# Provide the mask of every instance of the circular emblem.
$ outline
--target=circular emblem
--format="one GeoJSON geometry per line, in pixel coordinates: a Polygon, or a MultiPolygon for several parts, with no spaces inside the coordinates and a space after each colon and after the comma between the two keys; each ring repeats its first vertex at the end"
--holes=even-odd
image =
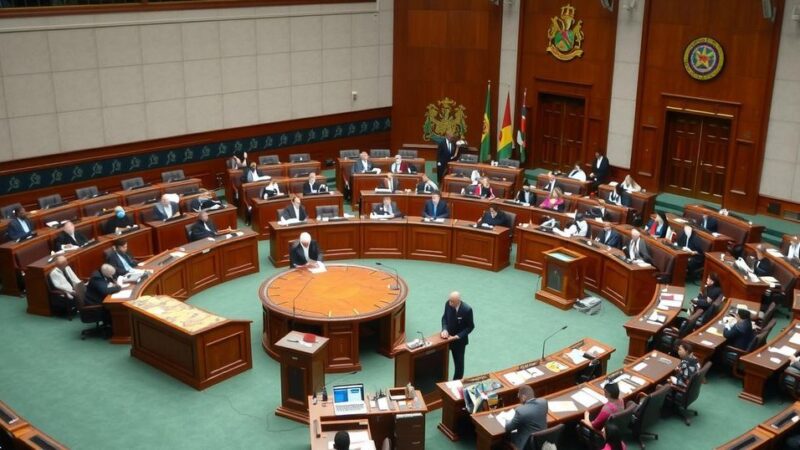
{"type": "Polygon", "coordinates": [[[704,81],[712,79],[718,75],[724,64],[724,52],[720,44],[712,38],[708,37],[701,37],[691,42],[685,49],[683,60],[685,69],[690,76],[698,80],[704,81]]]}

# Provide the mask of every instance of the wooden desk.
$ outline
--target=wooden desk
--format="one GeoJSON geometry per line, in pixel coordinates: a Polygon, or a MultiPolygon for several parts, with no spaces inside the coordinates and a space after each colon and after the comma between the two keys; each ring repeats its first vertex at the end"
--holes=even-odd
{"type": "Polygon", "coordinates": [[[344,420],[343,418],[339,420],[326,420],[321,422],[317,420],[309,427],[311,450],[329,450],[338,431],[344,431],[348,433],[366,433],[369,440],[372,440],[368,421],[364,419],[358,420],[344,420]]]}
{"type": "Polygon", "coordinates": [[[753,281],[741,274],[734,264],[734,258],[726,253],[720,252],[710,252],[705,254],[703,279],[706,279],[712,271],[719,275],[721,287],[725,296],[738,298],[752,302],[760,303],[763,295],[769,285],[761,280],[753,281]]]}
{"type": "Polygon", "coordinates": [[[274,360],[279,356],[274,346],[291,329],[309,332],[331,339],[325,368],[327,372],[349,372],[361,369],[359,354],[359,342],[360,330],[363,322],[374,322],[380,337],[379,352],[389,357],[393,356],[394,348],[405,340],[405,301],[408,291],[407,284],[398,276],[400,290],[391,290],[389,286],[397,281],[394,274],[376,268],[354,265],[328,264],[326,273],[313,274],[305,269],[293,269],[274,276],[263,283],[259,289],[264,315],[262,346],[274,360]]]}
{"type": "MultiPolygon", "coordinates": [[[[280,211],[289,206],[291,202],[291,197],[286,195],[264,200],[258,197],[249,199],[252,206],[251,215],[251,228],[259,234],[259,239],[268,239],[270,234],[269,222],[278,220],[278,215],[280,211]]],[[[331,192],[326,194],[310,195],[298,194],[309,218],[316,219],[316,206],[338,206],[339,210],[339,216],[344,215],[343,196],[340,192],[331,192]]]]}
{"type": "Polygon", "coordinates": [[[37,235],[20,242],[10,241],[0,244],[0,281],[3,295],[16,296],[23,294],[23,287],[18,276],[25,267],[34,261],[49,255],[51,248],[51,242],[60,230],[45,228],[36,231],[37,235]]]}
{"type": "Polygon", "coordinates": [[[490,182],[495,181],[501,181],[510,183],[509,190],[512,191],[509,198],[522,188],[524,177],[524,168],[519,168],[503,166],[492,166],[491,164],[479,163],[466,163],[454,161],[448,164],[448,173],[451,174],[469,177],[473,170],[478,170],[481,176],[485,176],[490,179],[490,182]]]}
{"type": "Polygon", "coordinates": [[[82,217],[101,215],[114,209],[115,207],[123,204],[123,196],[115,192],[87,199],[76,201],[80,208],[82,217]]]}
{"type": "Polygon", "coordinates": [[[407,222],[405,218],[385,219],[372,219],[367,216],[362,216],[361,221],[361,258],[403,258],[406,253],[406,226],[407,222]]]}
{"type": "Polygon", "coordinates": [[[742,245],[746,243],[756,243],[761,242],[765,226],[754,224],[746,220],[728,215],[722,215],[718,211],[701,204],[695,204],[693,205],[685,205],[684,210],[684,216],[695,221],[697,223],[701,223],[703,214],[704,214],[717,220],[717,228],[720,234],[731,237],[737,244],[742,245]]]}
{"type": "Polygon", "coordinates": [[[327,359],[327,346],[329,339],[315,335],[313,342],[304,342],[305,333],[291,331],[273,345],[279,355],[281,390],[281,404],[275,410],[276,415],[307,424],[309,423],[307,398],[317,392],[325,383],[324,366],[327,359]]]}
{"type": "MultiPolygon", "coordinates": [[[[352,159],[339,157],[335,160],[336,180],[337,190],[344,191],[345,187],[344,183],[345,179],[349,179],[352,174],[352,168],[359,158],[352,159]]],[[[394,157],[386,158],[368,158],[373,165],[373,167],[381,169],[381,175],[390,171],[392,165],[395,161],[394,157]]],[[[403,158],[403,162],[415,166],[419,173],[425,173],[425,168],[426,160],[423,158],[403,158]]]]}
{"type": "MultiPolygon", "coordinates": [[[[290,265],[289,255],[289,251],[291,243],[299,238],[301,233],[307,232],[311,235],[312,239],[316,239],[316,222],[312,219],[307,221],[285,225],[275,221],[269,222],[270,232],[270,252],[269,261],[276,267],[285,267],[290,265]]],[[[329,259],[327,256],[325,247],[320,247],[320,250],[323,254],[323,260],[329,259]]],[[[349,224],[352,222],[348,221],[345,223],[349,224]]]]}
{"type": "MultiPolygon", "coordinates": [[[[387,178],[385,172],[378,175],[374,174],[354,174],[351,176],[350,187],[352,195],[351,201],[351,205],[360,205],[360,192],[366,190],[374,190],[379,184],[383,180],[387,178]]],[[[418,183],[421,182],[421,174],[393,174],[394,179],[398,181],[398,190],[402,191],[406,190],[415,191],[418,183]]]]}
{"type": "Polygon", "coordinates": [[[795,334],[800,333],[800,321],[794,320],[776,336],[763,346],[743,356],[739,360],[744,370],[743,391],[739,394],[740,398],[759,404],[764,404],[764,387],[768,378],[779,372],[783,371],[790,363],[789,358],[779,353],[770,352],[768,348],[781,348],[785,346],[792,348],[796,353],[800,349],[800,345],[789,342],[795,334]]]}
{"type": "MultiPolygon", "coordinates": [[[[471,186],[472,182],[470,177],[450,174],[445,176],[441,184],[440,188],[443,192],[459,194],[464,190],[471,186]]],[[[496,198],[513,198],[516,193],[515,189],[515,185],[513,181],[492,179],[492,180],[488,181],[496,198]]]]}
{"type": "Polygon", "coordinates": [[[492,202],[491,200],[476,197],[457,194],[446,194],[446,198],[449,203],[451,212],[451,218],[474,223],[481,218],[492,202]]]}
{"type": "Polygon", "coordinates": [[[407,218],[406,235],[406,251],[405,258],[408,259],[441,262],[451,262],[452,258],[452,254],[453,234],[452,229],[453,219],[441,219],[441,221],[431,221],[418,217],[412,216],[407,218]]]}
{"type": "MultiPolygon", "coordinates": [[[[369,428],[372,438],[376,443],[380,443],[386,438],[393,438],[395,433],[395,416],[399,414],[426,414],[428,410],[420,392],[416,390],[416,395],[414,401],[403,401],[403,405],[396,401],[388,399],[389,409],[385,411],[378,409],[371,400],[367,402],[367,412],[362,414],[355,414],[343,416],[338,416],[334,413],[333,402],[329,399],[328,403],[318,400],[315,405],[312,396],[308,398],[310,420],[312,433],[315,421],[321,424],[342,419],[351,420],[366,420],[369,424],[369,428]]],[[[365,392],[365,400],[372,397],[365,392]]]]}
{"type": "MultiPolygon", "coordinates": [[[[361,252],[361,221],[357,218],[342,220],[328,220],[324,219],[316,221],[315,238],[318,244],[323,251],[324,259],[328,261],[347,259],[355,259],[360,258],[361,252]]],[[[288,252],[288,242],[280,248],[286,248],[288,252]]],[[[286,255],[288,265],[288,253],[286,255]]]]}
{"type": "Polygon", "coordinates": [[[683,287],[670,285],[655,291],[651,302],[636,316],[631,318],[623,325],[629,338],[628,352],[624,361],[628,363],[646,354],[650,349],[651,340],[669,326],[681,312],[681,307],[670,306],[665,309],[659,308],[662,299],[667,300],[685,301],[685,291],[683,287]],[[654,313],[664,318],[663,322],[655,321],[650,319],[654,313]]]}
{"type": "Polygon", "coordinates": [[[509,266],[511,245],[511,239],[508,227],[496,226],[490,229],[479,227],[475,228],[470,224],[456,221],[453,225],[453,234],[452,257],[454,263],[490,270],[497,272],[509,266]]]}
{"type": "Polygon", "coordinates": [[[754,450],[771,448],[770,443],[774,435],[757,426],[740,436],[716,448],[715,450],[729,450],[733,449],[740,450],[754,450]]]}
{"type": "MultiPolygon", "coordinates": [[[[191,242],[173,251],[165,251],[145,261],[141,268],[152,271],[151,275],[135,285],[131,286],[131,300],[144,295],[166,295],[183,300],[198,292],[223,282],[259,271],[258,244],[257,235],[250,230],[241,230],[236,237],[223,236],[191,242]],[[183,256],[171,256],[178,251],[186,254],[183,256]]],[[[129,311],[123,304],[129,299],[117,299],[110,295],[103,302],[112,318],[112,336],[110,342],[114,344],[129,344],[131,335],[129,311]]]]}
{"type": "MultiPolygon", "coordinates": [[[[800,413],[800,402],[796,401],[781,412],[767,419],[757,426],[762,430],[773,435],[772,440],[774,444],[777,444],[792,431],[797,431],[800,413]]],[[[774,448],[778,448],[776,445],[774,448]]]]}
{"type": "Polygon", "coordinates": [[[702,364],[711,359],[717,350],[723,347],[727,340],[723,335],[724,327],[723,318],[735,312],[739,305],[745,305],[751,312],[752,317],[756,317],[760,307],[760,302],[752,302],[736,298],[727,298],[719,312],[713,319],[684,338],[685,342],[690,342],[693,346],[695,355],[702,364]]]}
{"type": "Polygon", "coordinates": [[[796,320],[800,319],[800,288],[796,288],[794,291],[792,303],[792,320],[796,320]]]}
{"type": "MultiPolygon", "coordinates": [[[[182,217],[171,219],[167,221],[150,221],[145,223],[152,230],[154,247],[156,252],[161,252],[165,250],[177,247],[188,243],[188,237],[186,231],[186,226],[192,224],[197,220],[198,214],[189,212],[190,213],[183,213],[182,217]]],[[[237,224],[236,207],[227,204],[224,208],[208,211],[209,219],[214,223],[218,230],[233,229],[237,229],[237,224]]]]}
{"type": "Polygon", "coordinates": [[[702,250],[706,252],[712,251],[717,252],[726,252],[730,244],[734,242],[733,238],[719,233],[711,233],[698,226],[693,225],[690,221],[685,218],[670,213],[665,214],[669,226],[675,234],[675,241],[683,231],[683,227],[687,225],[692,226],[693,231],[693,235],[697,237],[701,242],[702,250]]]}
{"type": "Polygon", "coordinates": [[[202,390],[252,368],[250,333],[251,321],[226,319],[167,296],[145,296],[123,304],[130,310],[132,339],[131,355],[174,377],[198,390],[202,390]]]}
{"type": "MultiPolygon", "coordinates": [[[[634,192],[629,193],[631,201],[631,207],[638,211],[640,217],[647,218],[653,214],[657,197],[657,193],[649,192],[634,192]]],[[[607,184],[603,184],[598,187],[598,192],[603,199],[608,199],[609,194],[615,189],[615,187],[607,184]]]]}
{"type": "MultiPolygon", "coordinates": [[[[556,176],[556,186],[561,188],[564,193],[569,192],[573,194],[583,196],[588,195],[591,190],[592,182],[588,180],[584,181],[570,178],[566,176],[556,176]]],[[[548,173],[542,173],[537,176],[536,185],[539,187],[546,186],[549,181],[548,173]]]]}
{"type": "Polygon", "coordinates": [[[454,337],[443,339],[438,333],[424,338],[425,344],[411,350],[405,342],[395,348],[394,385],[399,386],[405,386],[410,384],[420,391],[428,409],[438,409],[441,405],[441,399],[436,384],[446,381],[449,376],[449,343],[454,337]]]}
{"type": "Polygon", "coordinates": [[[12,444],[18,449],[28,449],[67,450],[67,447],[46,434],[20,416],[6,404],[0,401],[0,427],[9,432],[12,436],[14,440],[12,444]]]}

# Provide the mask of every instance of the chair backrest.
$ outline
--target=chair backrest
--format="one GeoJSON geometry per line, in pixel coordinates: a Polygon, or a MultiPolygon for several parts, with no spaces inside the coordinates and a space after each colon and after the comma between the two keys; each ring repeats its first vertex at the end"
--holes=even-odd
{"type": "Polygon", "coordinates": [[[262,165],[271,165],[278,164],[280,163],[278,155],[264,155],[259,157],[259,164],[262,165]]]}
{"type": "Polygon", "coordinates": [[[299,153],[297,154],[291,154],[289,158],[290,162],[294,163],[295,162],[309,161],[311,159],[309,153],[299,153]]]}
{"type": "Polygon", "coordinates": [[[389,149],[370,149],[369,153],[371,158],[387,158],[391,156],[391,153],[389,149]]]}
{"type": "Polygon", "coordinates": [[[291,167],[288,174],[290,178],[307,177],[311,172],[315,172],[313,167],[291,167]]]}
{"type": "Polygon", "coordinates": [[[537,450],[541,449],[545,442],[549,442],[557,446],[558,446],[560,439],[565,427],[563,423],[531,434],[526,443],[525,450],[537,450]]]}
{"type": "Polygon", "coordinates": [[[62,203],[62,199],[60,194],[51,194],[51,195],[40,197],[38,201],[40,208],[44,209],[50,206],[55,205],[62,203]]]}
{"type": "Polygon", "coordinates": [[[192,242],[192,236],[191,229],[193,224],[187,224],[186,226],[185,224],[185,229],[186,237],[188,242],[192,242]]]}
{"type": "Polygon", "coordinates": [[[339,151],[339,154],[341,158],[353,159],[357,159],[359,157],[359,153],[360,153],[358,149],[344,149],[339,151]]]}
{"type": "Polygon", "coordinates": [[[702,310],[697,310],[687,318],[681,326],[678,331],[678,338],[682,338],[686,336],[694,330],[700,317],[702,316],[703,312],[702,310]]]}
{"type": "Polygon", "coordinates": [[[703,366],[690,380],[686,390],[686,394],[683,399],[683,407],[687,407],[690,405],[699,397],[700,389],[707,374],[711,366],[711,361],[707,361],[703,366]]]}
{"type": "Polygon", "coordinates": [[[76,197],[80,200],[86,199],[99,194],[98,188],[95,186],[88,186],[90,187],[79,188],[75,190],[76,197]]]}
{"type": "Polygon", "coordinates": [[[498,163],[499,166],[509,166],[517,168],[521,167],[520,166],[520,162],[519,160],[511,159],[500,159],[498,163]]]}
{"type": "Polygon", "coordinates": [[[775,311],[777,307],[777,303],[773,302],[771,303],[770,303],[762,318],[761,317],[760,323],[764,324],[768,324],[773,319],[775,311]]]}
{"type": "MultiPolygon", "coordinates": [[[[395,201],[391,201],[392,210],[395,212],[395,215],[398,211],[397,203],[395,201]]],[[[382,202],[377,202],[379,203],[371,203],[369,212],[373,211],[377,205],[382,205],[382,202]]]]}
{"type": "Polygon", "coordinates": [[[643,397],[636,409],[634,413],[635,420],[632,421],[632,427],[636,433],[646,429],[655,423],[660,420],[664,402],[671,389],[668,384],[664,384],[656,389],[651,393],[643,397]]]}
{"type": "Polygon", "coordinates": [[[397,152],[402,158],[407,159],[413,159],[418,158],[418,150],[412,149],[401,149],[397,152]]]}
{"type": "Polygon", "coordinates": [[[321,205],[316,207],[316,218],[318,219],[326,217],[330,218],[333,217],[338,217],[339,213],[339,205],[321,205]]]}
{"type": "Polygon", "coordinates": [[[14,210],[22,207],[21,203],[12,203],[14,204],[7,205],[0,208],[0,214],[1,218],[5,219],[9,219],[13,218],[14,214],[14,210]]]}
{"type": "Polygon", "coordinates": [[[140,211],[140,218],[141,222],[146,222],[153,221],[157,220],[155,212],[154,207],[147,207],[149,208],[145,208],[140,211]]]}
{"type": "Polygon", "coordinates": [[[464,154],[460,156],[459,161],[459,162],[468,163],[477,163],[478,161],[478,157],[477,155],[469,154],[464,154]]]}
{"type": "Polygon", "coordinates": [[[145,184],[142,177],[135,177],[133,178],[125,179],[121,181],[121,186],[123,190],[126,190],[141,186],[145,184]]]}
{"type": "Polygon", "coordinates": [[[161,177],[163,182],[169,182],[183,180],[185,179],[185,175],[183,169],[176,169],[178,170],[173,170],[161,173],[161,177]]]}
{"type": "Polygon", "coordinates": [[[636,403],[631,402],[626,408],[610,415],[608,419],[607,424],[612,424],[616,425],[619,430],[627,430],[629,427],[634,414],[638,406],[636,403]]]}

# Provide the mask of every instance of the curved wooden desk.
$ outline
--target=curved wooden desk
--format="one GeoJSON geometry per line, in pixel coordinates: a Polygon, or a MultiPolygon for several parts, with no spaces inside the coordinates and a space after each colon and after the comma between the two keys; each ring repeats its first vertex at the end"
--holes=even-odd
{"type": "Polygon", "coordinates": [[[723,292],[726,297],[735,297],[753,302],[760,303],[763,295],[769,286],[768,284],[760,280],[754,281],[744,276],[734,264],[734,258],[728,254],[721,252],[708,252],[705,254],[703,279],[707,278],[711,272],[716,272],[719,276],[723,292]]]}
{"type": "Polygon", "coordinates": [[[314,274],[305,269],[293,269],[277,275],[264,282],[259,289],[259,296],[263,305],[264,319],[262,346],[274,360],[280,357],[274,345],[291,329],[313,333],[330,339],[326,364],[326,372],[349,372],[361,369],[359,354],[359,336],[362,329],[368,327],[368,322],[373,322],[380,337],[379,352],[389,357],[393,355],[394,348],[405,339],[405,301],[408,291],[405,281],[388,272],[375,268],[353,265],[329,264],[326,272],[314,274]],[[391,290],[389,286],[399,281],[399,290],[391,290]]]}
{"type": "Polygon", "coordinates": [[[628,363],[646,354],[654,343],[652,338],[660,333],[676,319],[681,311],[681,307],[674,303],[666,304],[661,301],[676,302],[681,302],[681,305],[685,300],[685,289],[680,286],[669,285],[655,291],[652,300],[640,314],[630,319],[623,325],[629,338],[629,347],[624,362],[628,363]]]}

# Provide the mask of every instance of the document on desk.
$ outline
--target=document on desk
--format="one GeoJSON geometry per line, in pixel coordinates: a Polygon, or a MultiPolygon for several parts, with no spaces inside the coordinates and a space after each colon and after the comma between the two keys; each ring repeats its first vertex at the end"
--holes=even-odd
{"type": "Polygon", "coordinates": [[[789,343],[796,345],[800,345],[800,333],[795,332],[790,339],[789,343]]]}
{"type": "Polygon", "coordinates": [[[648,366],[646,362],[640,362],[640,363],[633,367],[633,370],[637,372],[639,372],[648,366]]]}
{"type": "Polygon", "coordinates": [[[599,403],[598,400],[588,393],[584,391],[587,389],[582,389],[577,392],[570,397],[576,402],[579,403],[585,407],[585,408],[589,408],[595,404],[599,403]]]}
{"type": "Polygon", "coordinates": [[[768,350],[773,353],[777,353],[786,356],[792,356],[795,354],[796,350],[793,348],[785,345],[781,347],[769,347],[768,350]]]}
{"type": "Polygon", "coordinates": [[[185,252],[177,251],[173,251],[175,252],[171,252],[170,255],[171,256],[176,259],[184,257],[186,254],[185,252]]]}
{"type": "Polygon", "coordinates": [[[671,308],[678,308],[682,307],[682,295],[680,299],[669,299],[663,297],[663,295],[659,302],[659,305],[663,305],[668,307],[671,308]]]}
{"type": "Polygon", "coordinates": [[[461,380],[454,380],[446,382],[447,389],[451,389],[450,390],[454,397],[461,399],[462,397],[461,390],[463,386],[461,380]]]}
{"type": "Polygon", "coordinates": [[[569,353],[564,354],[576,365],[581,363],[587,359],[583,357],[583,352],[578,349],[572,349],[569,353]]]}
{"type": "Polygon", "coordinates": [[[531,379],[532,378],[536,378],[545,374],[537,367],[532,367],[525,370],[530,374],[531,379]]]}
{"type": "Polygon", "coordinates": [[[499,424],[505,428],[506,424],[510,421],[512,420],[515,415],[515,411],[514,409],[510,409],[499,413],[495,416],[499,424]]]}
{"type": "Polygon", "coordinates": [[[523,383],[524,379],[521,377],[519,373],[515,372],[511,372],[504,374],[504,378],[510,383],[515,386],[523,383]]]}
{"type": "Polygon", "coordinates": [[[378,399],[377,403],[379,410],[383,411],[387,411],[389,409],[388,400],[386,397],[382,397],[378,399]]]}
{"type": "Polygon", "coordinates": [[[550,411],[555,413],[574,412],[578,410],[577,407],[573,401],[567,400],[569,401],[552,401],[548,402],[548,407],[550,411]]]}
{"type": "Polygon", "coordinates": [[[115,299],[130,299],[132,294],[132,290],[130,289],[125,289],[127,290],[122,290],[116,293],[112,294],[112,298],[115,299]]]}
{"type": "Polygon", "coordinates": [[[323,262],[317,262],[317,266],[309,268],[309,272],[313,274],[317,274],[326,272],[327,270],[323,262]]]}
{"type": "Polygon", "coordinates": [[[722,333],[719,332],[716,327],[709,327],[707,330],[708,333],[717,336],[722,336],[722,333]]]}

